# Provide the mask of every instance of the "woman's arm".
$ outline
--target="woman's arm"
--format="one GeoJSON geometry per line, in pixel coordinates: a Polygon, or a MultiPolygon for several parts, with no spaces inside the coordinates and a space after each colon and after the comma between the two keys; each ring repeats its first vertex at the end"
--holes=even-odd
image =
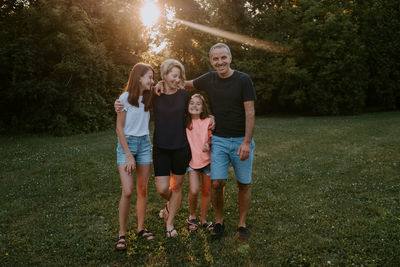
{"type": "Polygon", "coordinates": [[[117,113],[116,132],[117,135],[119,139],[119,141],[125,153],[126,157],[126,161],[125,170],[129,173],[127,174],[132,174],[136,166],[136,163],[134,158],[128,146],[124,131],[124,125],[126,117],[126,111],[122,111],[122,112],[117,113]]]}

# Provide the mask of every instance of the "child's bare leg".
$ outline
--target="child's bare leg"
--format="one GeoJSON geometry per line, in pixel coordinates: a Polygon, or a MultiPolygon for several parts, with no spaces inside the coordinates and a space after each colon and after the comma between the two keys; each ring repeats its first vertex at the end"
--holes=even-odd
{"type": "Polygon", "coordinates": [[[197,171],[190,171],[189,174],[189,191],[188,200],[190,212],[189,219],[196,219],[197,215],[196,215],[198,199],[198,195],[200,188],[200,173],[197,171]]]}
{"type": "Polygon", "coordinates": [[[210,202],[211,196],[210,198],[211,183],[210,176],[207,175],[203,173],[201,174],[202,178],[202,182],[201,189],[202,194],[201,199],[201,220],[200,220],[202,224],[206,222],[207,220],[207,216],[210,204],[210,202]]]}

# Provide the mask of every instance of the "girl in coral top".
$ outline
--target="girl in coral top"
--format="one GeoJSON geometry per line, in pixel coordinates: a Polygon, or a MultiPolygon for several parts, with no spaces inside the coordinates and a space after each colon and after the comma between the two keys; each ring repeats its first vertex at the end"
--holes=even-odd
{"type": "Polygon", "coordinates": [[[188,110],[186,118],[186,132],[192,155],[192,158],[189,164],[188,170],[189,176],[189,194],[188,199],[190,211],[189,217],[187,220],[189,231],[197,231],[199,224],[205,229],[211,230],[213,227],[212,223],[207,221],[206,217],[208,212],[210,201],[210,190],[211,186],[210,173],[210,153],[211,131],[209,130],[210,120],[210,111],[204,98],[200,93],[192,95],[188,105],[188,110]],[[200,189],[200,183],[201,185],[201,215],[199,222],[196,214],[198,197],[200,189]]]}

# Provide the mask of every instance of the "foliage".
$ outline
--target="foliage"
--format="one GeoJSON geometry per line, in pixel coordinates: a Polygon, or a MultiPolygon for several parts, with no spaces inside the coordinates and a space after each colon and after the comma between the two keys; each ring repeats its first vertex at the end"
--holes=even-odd
{"type": "Polygon", "coordinates": [[[282,113],[322,115],[356,114],[368,110],[391,110],[400,108],[400,33],[400,16],[397,2],[389,0],[343,1],[325,0],[264,0],[260,1],[172,0],[158,0],[163,15],[158,24],[147,30],[140,21],[139,11],[144,2],[140,0],[62,0],[56,1],[34,0],[19,1],[8,0],[0,2],[0,75],[1,80],[0,101],[0,131],[46,132],[60,135],[95,131],[111,127],[115,116],[112,105],[123,86],[130,68],[139,61],[150,63],[158,71],[159,64],[167,58],[176,58],[184,63],[188,79],[193,79],[211,69],[208,57],[209,48],[216,42],[226,42],[231,48],[233,59],[232,67],[249,74],[254,82],[258,98],[256,104],[257,114],[282,113]],[[272,53],[188,27],[177,20],[168,20],[165,15],[173,10],[175,18],[272,42],[285,48],[286,53],[272,53]],[[148,48],[151,43],[158,44],[166,43],[166,47],[158,53],[148,48]]]}
{"type": "MultiPolygon", "coordinates": [[[[119,175],[115,162],[116,137],[114,131],[110,131],[65,137],[31,136],[0,137],[0,249],[0,261],[2,266],[249,266],[368,266],[397,266],[399,261],[400,215],[399,175],[400,171],[400,112],[390,112],[341,117],[257,117],[255,131],[256,153],[254,159],[251,204],[246,223],[251,233],[249,242],[238,242],[234,238],[238,217],[237,186],[231,170],[226,186],[224,218],[227,230],[221,241],[211,241],[208,233],[200,229],[192,235],[188,233],[186,219],[189,213],[187,201],[188,179],[184,181],[182,202],[175,224],[180,236],[171,240],[165,237],[165,223],[157,215],[165,203],[157,193],[152,174],[148,186],[148,200],[145,226],[156,235],[150,243],[136,237],[135,193],[132,198],[131,211],[128,223],[129,250],[125,253],[114,250],[118,229],[118,204],[121,192],[119,175]]],[[[214,214],[211,207],[207,218],[214,221],[214,214]]]]}
{"type": "Polygon", "coordinates": [[[127,69],[141,58],[131,52],[139,53],[147,49],[147,45],[138,37],[141,33],[142,28],[126,26],[132,23],[138,23],[126,2],[119,13],[117,5],[111,5],[109,1],[96,1],[39,1],[34,4],[27,4],[11,10],[2,7],[1,24],[0,68],[2,73],[1,110],[4,130],[16,129],[31,132],[50,132],[56,134],[67,134],[96,131],[110,127],[114,114],[111,107],[112,103],[126,79],[127,69]]]}
{"type": "Polygon", "coordinates": [[[367,61],[368,73],[367,101],[367,105],[372,108],[387,109],[393,109],[400,106],[400,34],[399,4],[394,1],[384,0],[360,1],[356,14],[358,20],[360,25],[360,35],[368,53],[367,61]]]}
{"type": "MultiPolygon", "coordinates": [[[[275,42],[289,49],[289,53],[278,54],[253,48],[248,45],[221,38],[215,37],[203,32],[199,36],[191,29],[179,24],[172,29],[164,29],[173,50],[178,58],[185,62],[191,57],[201,56],[199,68],[203,72],[210,70],[203,65],[208,59],[207,50],[214,42],[223,41],[230,45],[233,55],[233,67],[250,74],[254,81],[258,97],[256,105],[258,114],[273,112],[320,114],[356,114],[374,105],[387,109],[394,109],[399,101],[399,88],[398,61],[399,49],[397,40],[399,9],[394,7],[395,3],[388,1],[333,1],[306,0],[292,1],[204,1],[198,1],[202,11],[190,5],[180,5],[182,1],[167,1],[171,5],[176,7],[178,16],[188,15],[190,21],[249,36],[275,42]],[[383,14],[387,14],[390,21],[383,23],[383,14]],[[184,42],[189,35],[194,46],[184,42]],[[376,44],[371,45],[375,38],[379,39],[376,44]],[[383,68],[377,69],[381,64],[386,66],[383,68]]],[[[197,71],[190,77],[197,77],[197,71]]]]}

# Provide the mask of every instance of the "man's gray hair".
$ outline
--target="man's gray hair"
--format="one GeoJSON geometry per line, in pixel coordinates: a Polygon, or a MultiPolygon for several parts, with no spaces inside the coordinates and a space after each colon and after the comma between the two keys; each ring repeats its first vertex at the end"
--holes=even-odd
{"type": "Polygon", "coordinates": [[[228,52],[229,56],[233,56],[231,54],[230,48],[225,44],[223,43],[219,43],[215,44],[210,48],[209,53],[209,57],[211,57],[211,54],[212,50],[216,49],[217,48],[225,48],[228,52]]]}

